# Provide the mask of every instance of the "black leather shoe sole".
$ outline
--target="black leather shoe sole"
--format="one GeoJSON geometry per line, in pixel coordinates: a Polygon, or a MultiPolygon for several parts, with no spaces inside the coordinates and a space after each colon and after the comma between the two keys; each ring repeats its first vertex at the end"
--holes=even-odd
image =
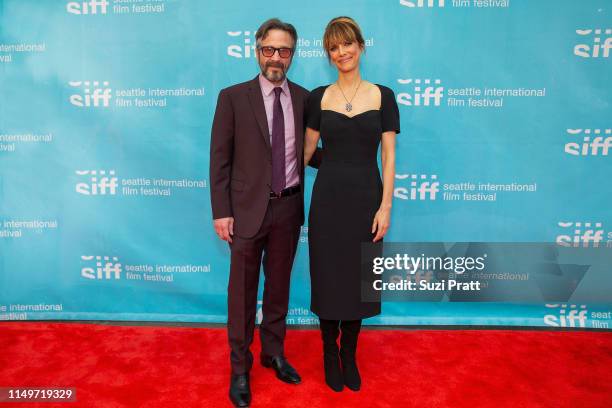
{"type": "Polygon", "coordinates": [[[277,378],[282,381],[289,384],[294,384],[296,385],[301,383],[301,379],[295,379],[282,376],[279,372],[273,365],[271,362],[263,359],[262,358],[261,363],[263,367],[270,368],[274,369],[277,378]]]}
{"type": "Polygon", "coordinates": [[[229,396],[232,403],[235,407],[241,407],[239,408],[249,407],[250,404],[248,402],[244,401],[240,401],[233,398],[231,394],[229,396]]]}
{"type": "Polygon", "coordinates": [[[286,383],[291,384],[297,385],[301,383],[301,380],[288,378],[282,376],[277,373],[276,376],[278,379],[286,383]]]}

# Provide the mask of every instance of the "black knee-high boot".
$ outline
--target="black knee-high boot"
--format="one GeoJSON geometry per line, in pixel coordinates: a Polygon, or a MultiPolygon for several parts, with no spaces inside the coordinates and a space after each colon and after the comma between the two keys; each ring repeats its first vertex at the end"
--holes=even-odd
{"type": "Polygon", "coordinates": [[[360,320],[354,320],[350,321],[343,321],[339,324],[342,332],[340,342],[341,347],[340,352],[341,363],[342,367],[344,384],[350,389],[354,391],[359,391],[361,384],[361,378],[357,366],[356,357],[357,343],[362,321],[360,320]]]}
{"type": "Polygon", "coordinates": [[[337,340],[339,333],[339,320],[330,320],[320,319],[320,325],[323,343],[323,356],[325,376],[325,382],[331,389],[337,392],[342,391],[343,387],[343,378],[340,366],[339,351],[337,340]]]}

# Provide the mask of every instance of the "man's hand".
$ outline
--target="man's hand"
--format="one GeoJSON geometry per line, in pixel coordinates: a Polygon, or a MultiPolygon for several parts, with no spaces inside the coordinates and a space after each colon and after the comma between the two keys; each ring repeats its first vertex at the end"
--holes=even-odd
{"type": "Polygon", "coordinates": [[[234,221],[234,217],[227,217],[214,220],[214,228],[219,238],[232,244],[233,227],[234,221]]]}

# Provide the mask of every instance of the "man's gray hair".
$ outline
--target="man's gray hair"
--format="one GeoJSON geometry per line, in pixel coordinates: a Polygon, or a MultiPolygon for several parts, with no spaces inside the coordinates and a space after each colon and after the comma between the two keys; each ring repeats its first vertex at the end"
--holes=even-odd
{"type": "Polygon", "coordinates": [[[260,46],[261,41],[266,37],[269,31],[275,29],[284,31],[290,34],[293,40],[293,47],[294,49],[297,42],[297,32],[295,28],[292,24],[284,22],[277,18],[272,18],[261,24],[255,35],[257,46],[260,46]]]}

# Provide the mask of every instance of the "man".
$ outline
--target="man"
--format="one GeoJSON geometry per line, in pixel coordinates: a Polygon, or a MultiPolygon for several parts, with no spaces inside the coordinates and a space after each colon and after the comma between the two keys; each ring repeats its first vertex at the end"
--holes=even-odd
{"type": "Polygon", "coordinates": [[[301,378],[284,356],[284,343],[288,305],[290,274],[304,217],[303,193],[304,177],[303,160],[304,114],[308,92],[303,88],[287,80],[286,75],[292,61],[298,34],[294,27],[277,19],[270,19],[262,24],[256,34],[256,53],[261,72],[255,79],[222,90],[219,95],[212,130],[210,165],[211,200],[215,231],[221,239],[228,241],[231,251],[231,261],[228,291],[228,335],[230,347],[231,377],[229,394],[234,406],[249,406],[251,399],[249,372],[253,363],[253,356],[249,349],[254,335],[259,270],[263,259],[265,281],[263,299],[263,317],[259,332],[262,344],[261,365],[273,368],[281,381],[299,385],[301,378]]]}

